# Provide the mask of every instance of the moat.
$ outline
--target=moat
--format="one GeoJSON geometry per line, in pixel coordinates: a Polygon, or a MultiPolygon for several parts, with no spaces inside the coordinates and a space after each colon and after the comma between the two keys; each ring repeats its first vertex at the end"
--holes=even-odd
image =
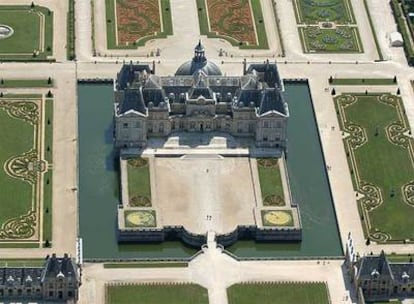
{"type": "MultiPolygon", "coordinates": [[[[196,251],[186,247],[178,242],[167,242],[155,245],[118,245],[116,238],[116,214],[119,191],[119,170],[113,150],[113,85],[88,85],[82,84],[78,86],[79,118],[79,197],[80,221],[79,225],[80,235],[83,239],[85,258],[150,257],[180,257],[192,255],[196,251]]],[[[291,115],[288,128],[288,167],[293,198],[300,204],[303,229],[303,241],[299,243],[283,244],[284,243],[263,244],[241,241],[227,249],[239,256],[273,257],[312,256],[335,256],[342,255],[342,251],[337,228],[329,186],[307,85],[289,83],[285,85],[291,115]]]]}

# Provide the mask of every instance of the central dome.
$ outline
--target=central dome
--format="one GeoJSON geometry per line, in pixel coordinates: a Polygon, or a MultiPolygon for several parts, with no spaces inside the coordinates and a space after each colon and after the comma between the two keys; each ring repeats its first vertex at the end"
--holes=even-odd
{"type": "Polygon", "coordinates": [[[194,50],[194,55],[193,59],[182,64],[177,70],[175,74],[176,76],[181,75],[192,75],[196,72],[200,70],[207,75],[222,75],[220,69],[217,65],[212,62],[208,61],[205,55],[205,51],[203,46],[200,40],[194,50]]]}

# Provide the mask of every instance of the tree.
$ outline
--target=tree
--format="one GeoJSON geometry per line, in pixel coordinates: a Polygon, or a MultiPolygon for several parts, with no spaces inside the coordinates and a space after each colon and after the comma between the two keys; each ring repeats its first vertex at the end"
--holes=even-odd
{"type": "Polygon", "coordinates": [[[366,245],[369,246],[370,244],[370,240],[369,236],[366,240],[366,245]]]}
{"type": "Polygon", "coordinates": [[[35,6],[34,2],[32,0],[31,5],[32,10],[35,6]]]}
{"type": "Polygon", "coordinates": [[[398,88],[396,94],[399,95],[400,95],[400,88],[398,88]]]}
{"type": "Polygon", "coordinates": [[[334,96],[336,95],[336,92],[334,88],[333,88],[331,92],[331,95],[334,96]]]}
{"type": "Polygon", "coordinates": [[[393,81],[393,83],[396,83],[397,81],[397,76],[394,76],[393,81]]]}
{"type": "Polygon", "coordinates": [[[48,79],[48,84],[51,84],[52,82],[52,80],[50,76],[48,79]]]}
{"type": "Polygon", "coordinates": [[[48,239],[46,239],[44,246],[44,247],[49,248],[50,247],[50,243],[48,239]]]}
{"type": "Polygon", "coordinates": [[[330,85],[333,81],[333,78],[334,77],[330,76],[328,82],[329,80],[330,85]]]}

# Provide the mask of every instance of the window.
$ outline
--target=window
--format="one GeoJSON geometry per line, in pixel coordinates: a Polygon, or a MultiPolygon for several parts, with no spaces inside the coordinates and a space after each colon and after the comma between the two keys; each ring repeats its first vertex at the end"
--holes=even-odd
{"type": "Polygon", "coordinates": [[[128,128],[128,123],[123,123],[123,128],[128,128]]]}
{"type": "Polygon", "coordinates": [[[164,132],[164,124],[161,122],[159,126],[159,131],[160,133],[164,132]]]}
{"type": "Polygon", "coordinates": [[[269,128],[269,122],[268,121],[264,121],[263,123],[263,127],[265,128],[269,128]]]}
{"type": "Polygon", "coordinates": [[[267,142],[268,141],[268,137],[266,136],[264,136],[263,139],[263,141],[267,142]]]}
{"type": "Polygon", "coordinates": [[[137,128],[141,128],[141,122],[139,121],[138,120],[135,124],[136,129],[137,128]]]}
{"type": "Polygon", "coordinates": [[[54,292],[53,291],[49,291],[49,297],[53,297],[54,296],[54,292]]]}
{"type": "Polygon", "coordinates": [[[73,297],[72,292],[73,291],[68,291],[68,296],[69,298],[73,297]]]}

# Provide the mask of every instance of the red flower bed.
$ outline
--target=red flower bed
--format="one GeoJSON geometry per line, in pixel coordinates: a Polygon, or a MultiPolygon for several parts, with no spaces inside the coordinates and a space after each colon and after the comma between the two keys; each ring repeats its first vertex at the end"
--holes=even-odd
{"type": "Polygon", "coordinates": [[[116,0],[116,7],[118,44],[126,44],[127,42],[130,44],[145,36],[151,35],[155,32],[161,32],[161,26],[159,6],[159,0],[116,0]]]}
{"type": "Polygon", "coordinates": [[[246,42],[250,45],[257,45],[251,9],[250,4],[248,0],[206,0],[210,24],[210,30],[219,34],[227,36],[242,42],[246,42]]]}

